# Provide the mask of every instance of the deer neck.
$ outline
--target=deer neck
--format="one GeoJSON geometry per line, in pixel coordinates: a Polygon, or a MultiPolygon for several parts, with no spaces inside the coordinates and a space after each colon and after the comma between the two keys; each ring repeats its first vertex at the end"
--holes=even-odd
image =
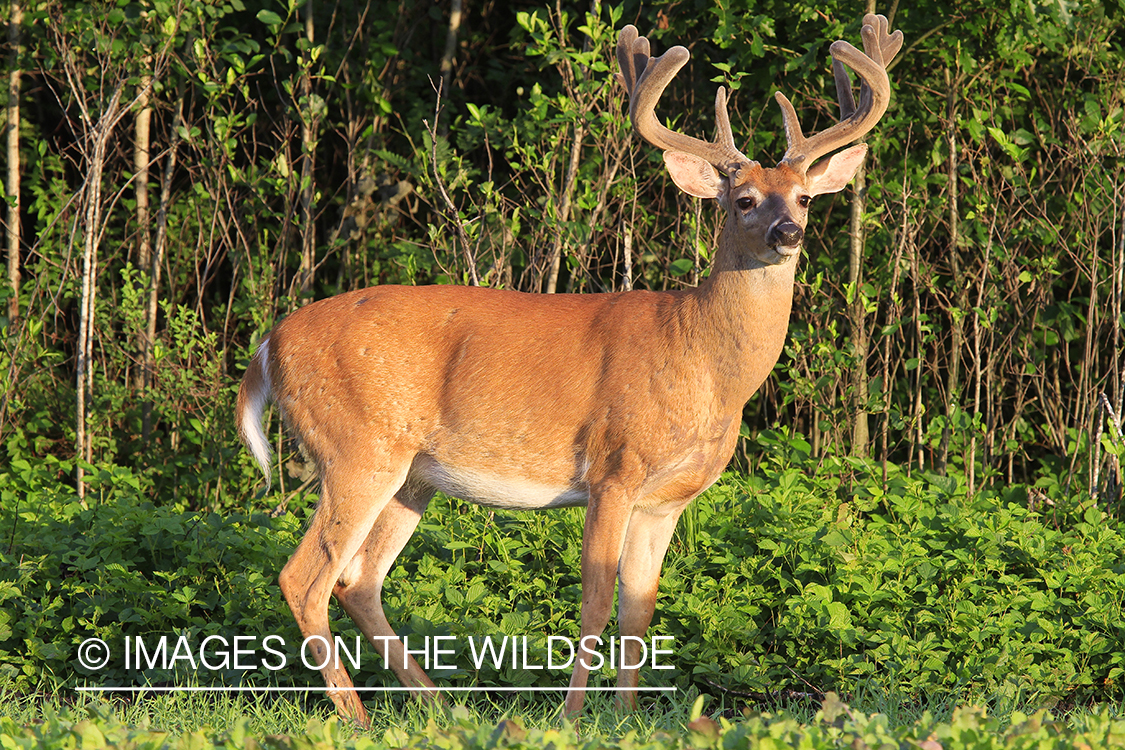
{"type": "Polygon", "coordinates": [[[710,276],[695,290],[701,326],[713,365],[714,381],[719,397],[740,409],[768,377],[781,353],[787,333],[792,303],[797,258],[781,264],[767,264],[740,253],[725,252],[721,242],[710,276]]]}

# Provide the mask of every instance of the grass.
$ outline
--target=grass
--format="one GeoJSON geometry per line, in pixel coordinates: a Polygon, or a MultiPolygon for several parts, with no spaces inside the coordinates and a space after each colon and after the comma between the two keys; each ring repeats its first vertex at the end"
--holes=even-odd
{"type": "MultiPolygon", "coordinates": [[[[250,736],[301,736],[312,726],[329,721],[335,715],[331,702],[321,694],[152,693],[126,698],[116,696],[110,699],[69,691],[36,695],[21,695],[0,688],[0,717],[7,717],[20,726],[34,726],[53,716],[67,716],[72,719],[95,718],[138,729],[180,736],[198,732],[228,732],[241,724],[250,736]]],[[[642,698],[640,709],[631,713],[617,707],[612,696],[590,695],[577,729],[581,735],[615,741],[631,735],[644,743],[662,735],[681,736],[698,714],[737,723],[759,715],[768,722],[795,722],[803,727],[816,723],[825,703],[811,698],[794,697],[769,705],[749,706],[744,699],[718,698],[693,694],[642,698]]],[[[567,728],[561,713],[561,701],[537,697],[479,694],[462,703],[456,698],[444,706],[432,706],[399,694],[364,699],[372,721],[370,731],[342,723],[340,729],[348,736],[368,735],[377,740],[463,726],[494,727],[508,719],[528,728],[567,728]]],[[[872,688],[847,698],[849,709],[859,715],[883,715],[890,727],[952,721],[960,705],[940,694],[921,702],[872,688]]],[[[1006,729],[1044,707],[999,695],[971,702],[986,711],[1006,729]]],[[[1125,705],[1115,704],[1056,709],[1053,713],[1064,725],[1079,726],[1095,715],[1106,714],[1115,719],[1125,718],[1125,705]]]]}
{"type": "MultiPolygon", "coordinates": [[[[34,724],[53,714],[60,715],[110,717],[124,725],[179,735],[204,730],[226,731],[242,720],[254,736],[302,734],[311,722],[324,722],[335,715],[333,706],[323,695],[202,693],[195,692],[143,694],[135,698],[104,698],[69,691],[31,696],[15,695],[0,689],[0,714],[23,726],[34,724]]],[[[421,732],[432,724],[445,729],[464,719],[479,726],[493,726],[506,719],[516,719],[525,727],[556,727],[565,725],[561,715],[561,693],[558,701],[479,695],[466,702],[451,701],[445,706],[434,706],[399,695],[365,699],[371,722],[370,734],[379,738],[390,730],[421,732]]],[[[616,738],[632,732],[645,739],[658,732],[677,733],[689,722],[692,700],[650,700],[634,713],[617,709],[611,697],[590,696],[582,721],[582,733],[616,738]]]]}

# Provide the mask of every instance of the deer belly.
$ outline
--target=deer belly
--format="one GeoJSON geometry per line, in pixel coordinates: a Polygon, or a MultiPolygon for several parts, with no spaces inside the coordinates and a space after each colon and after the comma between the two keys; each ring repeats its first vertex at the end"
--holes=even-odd
{"type": "Polygon", "coordinates": [[[583,487],[576,487],[568,484],[558,485],[536,482],[520,476],[501,476],[463,467],[445,465],[427,456],[418,456],[411,467],[410,480],[423,482],[446,494],[484,506],[518,510],[531,510],[586,505],[588,500],[588,491],[583,487]]]}

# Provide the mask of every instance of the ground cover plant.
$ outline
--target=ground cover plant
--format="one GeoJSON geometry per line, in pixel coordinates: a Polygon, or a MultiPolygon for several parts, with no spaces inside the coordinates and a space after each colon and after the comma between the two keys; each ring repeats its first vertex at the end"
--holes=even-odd
{"type": "MultiPolygon", "coordinates": [[[[1124,647],[1125,540],[1118,521],[1094,505],[1061,499],[1043,512],[1029,511],[1024,488],[968,496],[963,482],[932,475],[909,477],[867,461],[815,461],[802,440],[771,432],[758,440],[763,462],[751,476],[729,474],[700,501],[672,544],[654,631],[670,638],[669,671],[649,670],[644,683],[725,697],[732,705],[768,704],[772,695],[884,694],[912,704],[983,700],[1000,709],[1084,706],[1121,699],[1124,647]]],[[[106,493],[86,509],[76,501],[73,490],[21,464],[19,473],[0,474],[6,511],[0,671],[17,692],[66,691],[85,685],[318,685],[316,674],[293,661],[285,670],[234,668],[215,647],[206,665],[184,661],[129,669],[122,656],[125,635],[154,643],[167,634],[199,644],[208,636],[263,638],[274,633],[293,645],[301,640],[274,582],[313,507],[310,498],[298,498],[280,518],[261,512],[220,514],[150,503],[146,483],[122,469],[99,488],[106,493]],[[77,655],[82,640],[102,637],[116,655],[104,668],[86,669],[77,655]]],[[[438,500],[389,578],[385,594],[389,615],[407,637],[530,637],[539,665],[547,635],[576,637],[582,513],[494,513],[450,499],[438,500]]],[[[505,661],[473,669],[467,652],[449,659],[461,668],[436,675],[444,685],[559,687],[566,683],[566,670],[538,670],[505,661]]],[[[357,675],[357,685],[395,685],[393,675],[369,657],[357,675]]],[[[359,635],[341,611],[333,615],[346,641],[359,635]]]]}
{"type": "MultiPolygon", "coordinates": [[[[553,694],[512,696],[506,710],[469,702],[469,716],[415,714],[396,698],[370,737],[329,722],[323,699],[194,703],[178,718],[153,696],[101,705],[75,688],[97,684],[319,686],[293,658],[285,669],[123,664],[124,638],[299,637],[275,582],[315,504],[316,480],[276,429],[274,489],[266,496],[232,429],[234,385],[261,334],[304,301],[376,283],[475,283],[546,293],[679,288],[700,282],[720,213],[674,191],[656,157],[630,137],[610,53],[618,27],[633,22],[660,47],[690,42],[693,62],[665,95],[660,112],[686,133],[707,131],[715,85],[731,87],[733,129],[746,154],[781,157],[774,89],[787,90],[814,131],[835,120],[826,43],[854,35],[865,3],[757,0],[594,3],[261,2],[8,0],[6,66],[5,282],[0,291],[0,589],[0,744],[417,744],[665,743],[688,745],[883,743],[917,746],[1119,745],[1125,651],[1121,487],[1125,274],[1122,10],[1116,3],[929,2],[877,7],[908,40],[890,75],[896,91],[856,189],[824,202],[807,234],[788,344],[774,375],[744,413],[744,432],[729,473],[684,515],[667,559],[653,631],[672,640],[671,670],[646,672],[643,684],[676,687],[673,696],[650,697],[633,725],[602,702],[590,736],[564,734],[553,694]],[[79,644],[101,637],[116,657],[97,671],[80,666],[79,644]],[[282,708],[283,724],[257,723],[265,705],[282,708]]],[[[577,635],[580,511],[504,515],[440,497],[390,575],[384,602],[401,634],[418,638],[577,635]]],[[[458,660],[441,684],[545,687],[565,684],[566,673],[458,660]]],[[[389,673],[366,661],[356,684],[390,685],[389,673]]],[[[341,636],[358,636],[347,617],[332,613],[341,636]]]]}

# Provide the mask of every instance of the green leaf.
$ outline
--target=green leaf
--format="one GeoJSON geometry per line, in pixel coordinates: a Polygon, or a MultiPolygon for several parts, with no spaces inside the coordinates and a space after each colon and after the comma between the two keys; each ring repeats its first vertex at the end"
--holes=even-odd
{"type": "Polygon", "coordinates": [[[842,603],[838,602],[829,602],[825,604],[825,609],[829,615],[829,627],[833,630],[842,630],[852,627],[852,617],[846,606],[842,603]]]}
{"type": "Polygon", "coordinates": [[[670,264],[670,272],[676,276],[682,276],[692,271],[694,267],[694,263],[691,259],[681,258],[674,261],[670,264]]]}

